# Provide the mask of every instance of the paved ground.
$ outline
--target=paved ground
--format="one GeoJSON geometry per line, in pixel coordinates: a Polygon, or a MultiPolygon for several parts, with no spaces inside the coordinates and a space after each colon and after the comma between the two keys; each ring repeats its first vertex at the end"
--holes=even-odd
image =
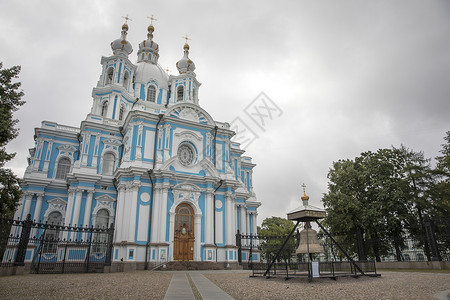
{"type": "Polygon", "coordinates": [[[450,283],[450,273],[435,273],[381,272],[382,276],[378,278],[362,277],[358,279],[352,278],[340,278],[336,281],[328,279],[316,279],[310,284],[303,277],[286,281],[280,278],[267,279],[263,278],[250,278],[248,271],[214,271],[166,272],[136,271],[135,272],[100,274],[69,274],[6,276],[0,277],[0,299],[165,299],[222,299],[294,299],[436,299],[449,299],[450,283]]]}

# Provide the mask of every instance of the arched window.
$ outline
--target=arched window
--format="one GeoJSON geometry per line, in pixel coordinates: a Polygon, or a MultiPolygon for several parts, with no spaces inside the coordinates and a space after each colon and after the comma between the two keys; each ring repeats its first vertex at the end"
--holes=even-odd
{"type": "Polygon", "coordinates": [[[129,77],[130,77],[128,72],[125,72],[123,84],[124,88],[127,89],[128,87],[129,81],[129,77]]]}
{"type": "Polygon", "coordinates": [[[123,120],[124,113],[125,109],[124,105],[121,105],[119,112],[119,120],[123,120]]]}
{"type": "Polygon", "coordinates": [[[102,105],[101,112],[101,116],[104,116],[105,117],[107,113],[108,107],[108,103],[106,100],[102,105]]]}
{"type": "Polygon", "coordinates": [[[97,213],[96,217],[95,226],[98,228],[108,228],[109,216],[109,212],[105,209],[100,209],[97,213]]]}
{"type": "Polygon", "coordinates": [[[184,91],[184,90],[183,86],[179,86],[177,89],[177,102],[183,101],[184,91]]]}
{"type": "Polygon", "coordinates": [[[105,175],[113,175],[113,174],[115,167],[116,162],[115,159],[116,159],[114,154],[110,153],[105,153],[103,156],[103,163],[102,174],[105,175]]]}
{"type": "Polygon", "coordinates": [[[113,76],[114,70],[111,66],[107,71],[106,76],[106,80],[105,84],[111,84],[113,80],[113,76]]]}
{"type": "Polygon", "coordinates": [[[61,158],[58,163],[56,172],[55,179],[58,179],[65,180],[67,176],[67,173],[70,171],[71,163],[70,159],[66,157],[62,158],[61,158]]]}
{"type": "Polygon", "coordinates": [[[156,98],[156,88],[152,85],[151,84],[148,88],[147,97],[147,101],[151,102],[155,102],[156,98]]]}
{"type": "MultiPolygon", "coordinates": [[[[107,248],[108,236],[108,235],[106,231],[101,231],[97,232],[94,232],[93,247],[93,252],[96,253],[105,253],[107,248]]],[[[109,225],[109,213],[108,211],[104,209],[100,209],[97,213],[95,221],[95,226],[96,228],[107,229],[109,225]]]]}
{"type": "Polygon", "coordinates": [[[43,242],[43,252],[46,253],[56,253],[58,244],[60,228],[59,225],[62,225],[62,214],[59,212],[52,212],[48,215],[47,224],[47,228],[45,231],[45,236],[43,242]]]}

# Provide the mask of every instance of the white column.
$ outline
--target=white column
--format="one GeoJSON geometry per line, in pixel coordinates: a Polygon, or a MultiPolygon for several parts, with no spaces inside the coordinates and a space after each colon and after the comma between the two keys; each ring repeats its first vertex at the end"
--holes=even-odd
{"type": "Polygon", "coordinates": [[[128,241],[133,242],[135,242],[136,222],[137,206],[137,201],[138,201],[137,197],[140,184],[139,182],[133,182],[132,189],[131,198],[129,202],[130,208],[129,230],[128,233],[128,241]]]}
{"type": "Polygon", "coordinates": [[[89,227],[90,220],[91,214],[92,200],[94,192],[93,190],[89,190],[88,192],[87,190],[87,196],[85,208],[84,215],[83,224],[81,224],[85,227],[89,227]]]}
{"type": "Polygon", "coordinates": [[[82,197],[82,195],[84,190],[80,189],[77,189],[75,202],[74,204],[74,208],[72,220],[72,226],[78,226],[80,225],[78,219],[79,221],[79,215],[82,197]]]}
{"type": "Polygon", "coordinates": [[[254,234],[257,234],[257,213],[254,213],[253,216],[252,224],[253,228],[252,230],[254,234]]]}
{"type": "Polygon", "coordinates": [[[195,234],[195,238],[194,247],[195,247],[194,252],[194,261],[201,261],[201,216],[203,215],[199,214],[195,214],[194,227],[195,234]]]}
{"type": "Polygon", "coordinates": [[[68,201],[65,215],[64,220],[64,225],[67,226],[69,225],[71,219],[72,211],[74,200],[75,194],[73,189],[69,189],[68,194],[68,201]]]}
{"type": "Polygon", "coordinates": [[[39,222],[40,214],[42,206],[42,202],[43,200],[44,194],[37,194],[37,198],[36,205],[33,218],[36,221],[34,222],[39,222]]]}
{"type": "Polygon", "coordinates": [[[247,233],[249,234],[253,234],[252,230],[250,226],[250,222],[251,214],[248,210],[246,213],[247,217],[246,219],[247,227],[247,233]]]}
{"type": "Polygon", "coordinates": [[[169,261],[173,261],[174,242],[174,238],[175,222],[175,214],[176,213],[172,212],[170,213],[170,217],[169,236],[169,245],[170,243],[169,250],[169,261]]]}
{"type": "Polygon", "coordinates": [[[119,184],[118,189],[118,193],[116,207],[116,213],[117,217],[115,221],[115,235],[114,242],[119,243],[117,242],[121,242],[122,237],[121,230],[123,226],[124,211],[125,185],[121,184],[119,184]]]}
{"type": "Polygon", "coordinates": [[[166,240],[166,228],[168,211],[167,210],[167,201],[168,193],[169,183],[164,183],[162,188],[161,191],[161,208],[160,229],[160,236],[159,241],[161,242],[165,242],[166,240]]]}
{"type": "Polygon", "coordinates": [[[209,245],[213,244],[213,227],[214,229],[213,220],[214,209],[213,196],[213,190],[212,188],[208,188],[205,192],[205,244],[209,245]]]}
{"type": "Polygon", "coordinates": [[[155,243],[159,241],[158,229],[160,225],[159,216],[160,218],[160,201],[159,197],[160,195],[159,191],[161,187],[161,184],[154,184],[154,189],[155,189],[154,193],[153,202],[155,202],[150,204],[153,205],[152,215],[151,236],[151,243],[155,243]]]}
{"type": "Polygon", "coordinates": [[[232,217],[233,210],[232,205],[232,193],[230,192],[226,192],[225,196],[226,200],[225,206],[226,222],[226,226],[225,230],[226,234],[225,244],[228,245],[232,245],[232,226],[233,228],[232,222],[233,218],[232,217]]]}
{"type": "Polygon", "coordinates": [[[246,221],[246,209],[244,205],[241,205],[240,210],[240,230],[241,234],[247,234],[246,221]]]}
{"type": "Polygon", "coordinates": [[[127,183],[125,192],[124,193],[124,200],[123,219],[121,231],[121,240],[123,241],[127,241],[128,239],[128,229],[130,217],[130,200],[132,191],[131,190],[132,187],[130,183],[127,183]]]}
{"type": "Polygon", "coordinates": [[[29,193],[31,194],[26,194],[24,201],[24,207],[22,217],[23,221],[24,220],[28,217],[27,216],[30,212],[31,203],[33,195],[33,194],[29,193]]]}

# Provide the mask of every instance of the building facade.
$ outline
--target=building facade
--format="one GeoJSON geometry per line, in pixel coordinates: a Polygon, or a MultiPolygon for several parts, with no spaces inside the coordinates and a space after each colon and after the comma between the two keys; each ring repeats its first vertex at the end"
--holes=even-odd
{"type": "MultiPolygon", "coordinates": [[[[79,127],[71,127],[43,120],[41,127],[35,129],[35,147],[31,149],[23,182],[24,196],[16,213],[16,218],[25,219],[28,214],[36,221],[75,226],[107,227],[114,223],[115,228],[112,258],[114,263],[121,261],[136,265],[147,261],[152,262],[179,260],[237,262],[236,232],[253,235],[256,231],[258,202],[252,188],[252,173],[255,165],[236,142],[230,141],[235,134],[228,123],[216,122],[199,104],[199,91],[201,84],[196,78],[194,62],[189,58],[189,45],[185,43],[183,57],[176,64],[179,75],[170,75],[158,64],[159,46],[153,39],[154,26],[149,25],[147,38],[139,44],[136,63],[131,62],[129,57],[133,49],[127,40],[128,24],[122,26],[121,37],[111,43],[113,55],[101,58],[102,72],[92,95],[93,99],[91,111],[79,127]]],[[[33,253],[27,253],[27,259],[33,258],[33,253]]]]}

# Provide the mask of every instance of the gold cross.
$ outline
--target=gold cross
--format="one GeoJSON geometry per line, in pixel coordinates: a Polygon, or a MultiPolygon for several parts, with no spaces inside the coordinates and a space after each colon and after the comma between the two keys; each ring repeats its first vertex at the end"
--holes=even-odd
{"type": "Polygon", "coordinates": [[[168,74],[171,70],[167,67],[165,70],[168,74]]]}
{"type": "Polygon", "coordinates": [[[305,195],[306,193],[306,185],[303,183],[302,185],[304,193],[305,195]]]}
{"type": "Polygon", "coordinates": [[[186,40],[186,44],[189,42],[187,41],[192,39],[188,38],[188,37],[187,33],[186,36],[182,37],[183,38],[186,40]]]}
{"type": "Polygon", "coordinates": [[[148,17],[147,18],[151,20],[151,24],[149,25],[152,25],[153,21],[157,21],[156,17],[155,19],[153,14],[152,13],[151,17],[146,16],[148,17]]]}
{"type": "Polygon", "coordinates": [[[128,17],[128,14],[124,17],[123,15],[122,18],[124,18],[126,20],[125,23],[126,25],[128,20],[132,21],[133,20],[128,17]]]}

